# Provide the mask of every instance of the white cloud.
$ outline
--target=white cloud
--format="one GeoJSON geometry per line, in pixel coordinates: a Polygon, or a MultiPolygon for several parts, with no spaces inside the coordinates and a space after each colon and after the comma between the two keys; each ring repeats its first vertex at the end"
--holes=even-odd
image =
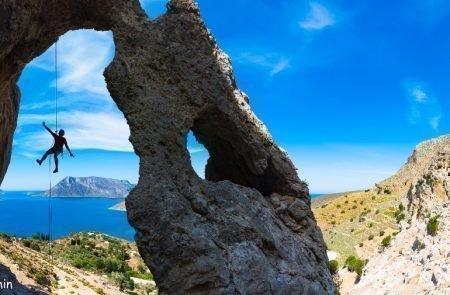
{"type": "Polygon", "coordinates": [[[328,9],[322,5],[315,2],[309,2],[310,10],[305,20],[299,22],[300,27],[307,30],[320,30],[324,28],[335,24],[335,20],[334,17],[328,9]]]}
{"type": "Polygon", "coordinates": [[[421,88],[421,86],[415,86],[411,91],[411,95],[415,98],[416,102],[421,103],[425,103],[428,97],[427,93],[424,92],[421,88]]]}
{"type": "MultiPolygon", "coordinates": [[[[130,134],[129,128],[124,117],[120,112],[100,113],[89,113],[76,111],[71,113],[65,112],[59,114],[60,123],[66,132],[66,137],[71,148],[76,149],[95,149],[117,151],[133,152],[132,146],[128,139],[130,134]]],[[[22,148],[28,152],[46,150],[52,143],[52,139],[43,128],[42,131],[34,131],[31,133],[22,132],[15,142],[22,148]]],[[[19,127],[32,125],[36,126],[44,121],[51,123],[54,119],[54,114],[48,114],[41,115],[35,114],[24,114],[19,117],[19,127]]],[[[50,129],[54,127],[49,124],[50,129]]]]}
{"type": "Polygon", "coordinates": [[[289,67],[289,60],[285,59],[286,58],[281,58],[279,62],[273,66],[272,70],[270,74],[273,76],[283,71],[288,67],[289,67]]]}
{"type": "Polygon", "coordinates": [[[272,77],[282,72],[290,67],[290,63],[289,59],[283,56],[275,56],[271,54],[254,54],[247,52],[242,53],[236,58],[233,60],[239,63],[249,63],[257,65],[264,68],[268,69],[269,73],[268,74],[272,77]]]}
{"type": "Polygon", "coordinates": [[[408,121],[413,125],[417,125],[423,123],[429,125],[433,130],[438,131],[440,124],[442,116],[440,104],[439,100],[435,96],[431,95],[429,89],[421,82],[410,82],[406,84],[406,90],[408,94],[408,99],[410,106],[408,117],[408,121]]]}
{"type": "MultiPolygon", "coordinates": [[[[105,99],[109,99],[109,95],[103,75],[103,72],[113,58],[114,52],[114,44],[111,32],[101,32],[90,30],[78,30],[69,32],[61,37],[58,42],[58,85],[61,92],[68,94],[85,93],[89,93],[105,99]]],[[[43,55],[34,61],[29,65],[48,71],[54,71],[55,60],[54,59],[55,45],[43,55]]],[[[55,82],[53,80],[53,87],[55,82]]]]}
{"type": "Polygon", "coordinates": [[[440,124],[440,123],[442,116],[440,113],[439,115],[430,118],[429,121],[430,126],[436,131],[438,131],[440,124]]]}
{"type": "Polygon", "coordinates": [[[189,153],[193,154],[194,153],[201,153],[206,151],[206,149],[202,148],[188,148],[189,153]]]}

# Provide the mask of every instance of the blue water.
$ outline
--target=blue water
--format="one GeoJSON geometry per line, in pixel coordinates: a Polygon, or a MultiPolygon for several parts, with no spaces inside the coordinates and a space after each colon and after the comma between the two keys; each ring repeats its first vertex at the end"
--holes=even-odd
{"type": "MultiPolygon", "coordinates": [[[[66,236],[72,232],[89,231],[96,231],[105,233],[120,238],[132,241],[134,236],[134,230],[128,223],[126,216],[126,212],[113,210],[108,209],[124,200],[122,199],[92,198],[52,198],[53,220],[52,233],[54,238],[58,238],[66,236]]],[[[30,196],[25,192],[8,192],[0,196],[0,232],[12,235],[28,237],[37,232],[48,233],[48,198],[44,197],[34,197],[30,196]]]]}
{"type": "MultiPolygon", "coordinates": [[[[52,233],[54,238],[64,237],[72,232],[91,231],[103,232],[112,236],[128,240],[133,241],[134,237],[134,230],[128,223],[126,216],[126,212],[111,210],[108,209],[124,200],[122,199],[94,198],[52,198],[52,204],[53,218],[52,233]]],[[[48,233],[48,198],[42,197],[34,197],[29,195],[25,192],[8,192],[0,196],[0,233],[5,233],[22,237],[28,237],[38,232],[48,233]]],[[[311,194],[311,198],[315,198],[321,196],[321,194],[311,194]]]]}
{"type": "Polygon", "coordinates": [[[310,194],[310,195],[312,199],[315,198],[322,196],[324,195],[322,194],[310,194]]]}

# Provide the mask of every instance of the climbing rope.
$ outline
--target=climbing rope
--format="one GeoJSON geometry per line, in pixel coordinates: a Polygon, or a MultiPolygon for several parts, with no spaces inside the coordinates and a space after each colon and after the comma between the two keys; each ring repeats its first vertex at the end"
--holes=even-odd
{"type": "MultiPolygon", "coordinates": [[[[53,257],[52,248],[53,244],[52,225],[53,218],[52,197],[52,166],[51,157],[49,157],[49,187],[48,210],[48,255],[49,271],[49,275],[52,275],[53,265],[53,257]]],[[[56,128],[55,132],[58,133],[58,73],[58,41],[56,41],[55,44],[54,56],[55,66],[54,70],[55,74],[55,122],[56,128]]]]}
{"type": "Polygon", "coordinates": [[[48,210],[48,260],[50,268],[49,274],[51,274],[52,267],[53,263],[52,244],[52,221],[53,217],[52,202],[52,173],[51,169],[52,169],[51,161],[51,157],[49,157],[49,187],[48,210]]]}
{"type": "Polygon", "coordinates": [[[55,117],[56,127],[56,131],[58,131],[58,45],[58,39],[55,43],[55,52],[54,50],[55,56],[55,98],[55,117]]]}

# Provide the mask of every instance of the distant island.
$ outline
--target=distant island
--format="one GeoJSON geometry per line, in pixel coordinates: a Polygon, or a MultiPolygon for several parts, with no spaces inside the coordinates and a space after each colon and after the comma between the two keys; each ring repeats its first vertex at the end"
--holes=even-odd
{"type": "Polygon", "coordinates": [[[108,209],[112,210],[121,211],[126,211],[125,201],[121,202],[119,204],[115,205],[108,209]]]}
{"type": "MultiPolygon", "coordinates": [[[[118,198],[125,198],[135,186],[135,185],[126,180],[120,180],[98,177],[66,177],[53,187],[52,188],[52,196],[63,197],[95,197],[118,198]]],[[[43,192],[37,196],[49,196],[50,191],[43,192]]]]}

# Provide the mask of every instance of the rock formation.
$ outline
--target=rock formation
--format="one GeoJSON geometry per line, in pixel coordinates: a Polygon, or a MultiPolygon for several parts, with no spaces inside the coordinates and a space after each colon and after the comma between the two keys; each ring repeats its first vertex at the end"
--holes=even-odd
{"type": "Polygon", "coordinates": [[[385,189],[392,191],[397,191],[408,190],[415,179],[424,175],[424,171],[429,168],[431,162],[437,153],[450,146],[450,135],[446,135],[423,142],[417,146],[405,165],[393,176],[377,184],[378,191],[382,191],[385,189]]]}
{"type": "Polygon", "coordinates": [[[360,282],[345,292],[346,294],[447,294],[450,290],[450,254],[448,245],[450,244],[450,137],[446,136],[422,144],[416,150],[408,163],[410,169],[409,173],[414,178],[408,181],[412,183],[402,202],[406,204],[412,218],[409,222],[401,221],[402,229],[395,237],[391,245],[370,257],[360,282]],[[429,227],[430,221],[434,217],[437,221],[437,231],[431,234],[429,227]],[[414,167],[412,163],[420,163],[414,167]]]}
{"type": "Polygon", "coordinates": [[[105,72],[108,90],[127,120],[131,131],[130,140],[140,160],[140,180],[127,199],[128,219],[137,231],[136,240],[141,254],[152,271],[161,294],[334,294],[336,290],[329,272],[324,241],[311,211],[308,188],[299,178],[289,156],[274,143],[265,127],[252,113],[247,96],[237,88],[229,58],[218,47],[202,20],[197,5],[191,0],[173,0],[168,3],[169,11],[158,19],[149,19],[136,0],[0,0],[0,180],[4,176],[10,160],[12,136],[16,125],[20,96],[16,83],[25,65],[45,51],[66,31],[80,29],[112,30],[116,47],[115,58],[105,72]],[[190,129],[209,151],[210,157],[206,169],[206,180],[200,179],[193,170],[186,144],[190,129]]]}
{"type": "MultiPolygon", "coordinates": [[[[52,196],[65,197],[96,197],[119,198],[125,198],[134,187],[136,186],[125,180],[120,180],[98,177],[66,177],[54,186],[52,188],[52,196]]],[[[40,195],[49,196],[49,191],[48,191],[40,195]]]]}

